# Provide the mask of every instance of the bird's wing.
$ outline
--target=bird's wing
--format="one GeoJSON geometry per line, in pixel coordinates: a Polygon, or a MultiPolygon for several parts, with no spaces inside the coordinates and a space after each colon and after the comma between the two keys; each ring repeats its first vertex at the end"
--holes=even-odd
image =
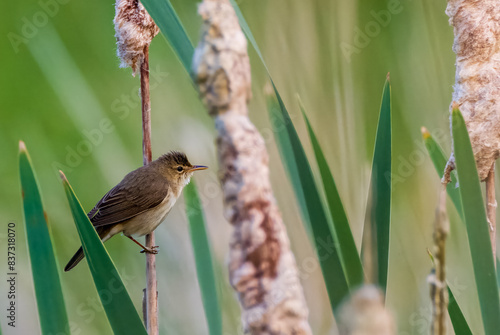
{"type": "Polygon", "coordinates": [[[160,204],[168,194],[168,184],[167,180],[157,173],[153,171],[149,171],[141,168],[130,173],[116,186],[105,195],[87,215],[95,227],[98,227],[120,223],[128,220],[160,204]]]}

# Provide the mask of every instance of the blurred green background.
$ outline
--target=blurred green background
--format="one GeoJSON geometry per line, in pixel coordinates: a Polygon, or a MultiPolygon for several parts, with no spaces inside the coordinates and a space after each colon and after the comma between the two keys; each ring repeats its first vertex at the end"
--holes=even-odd
{"type": "MultiPolygon", "coordinates": [[[[387,305],[397,314],[398,334],[427,334],[430,326],[431,309],[426,278],[432,265],[425,249],[432,247],[432,225],[440,182],[421,141],[420,127],[425,125],[449,153],[448,111],[454,79],[453,31],[444,12],[447,2],[431,0],[337,0],[289,1],[239,0],[239,4],[261,48],[272,75],[311,158],[312,154],[306,131],[296,100],[297,93],[303,101],[335,177],[349,217],[357,244],[360,249],[375,134],[382,89],[387,72],[391,73],[393,100],[393,178],[394,184],[390,260],[387,305]]],[[[39,334],[39,329],[23,226],[17,156],[19,139],[25,140],[37,173],[61,268],[78,248],[79,240],[57,171],[63,169],[87,211],[128,172],[142,164],[141,121],[138,91],[140,78],[132,78],[130,69],[120,69],[115,50],[113,1],[47,0],[5,1],[0,28],[1,117],[0,142],[0,217],[3,223],[0,238],[4,246],[8,221],[17,223],[17,264],[19,276],[18,327],[8,329],[2,316],[2,328],[5,334],[39,334]]],[[[205,208],[210,237],[218,263],[217,267],[223,304],[225,334],[240,334],[239,306],[229,285],[225,260],[231,229],[223,217],[221,195],[218,185],[213,126],[184,70],[163,37],[159,34],[150,46],[153,152],[154,158],[173,149],[185,151],[192,163],[207,165],[212,169],[195,176],[205,208]]],[[[157,231],[157,243],[162,248],[157,260],[161,334],[207,334],[182,199],[157,231]]],[[[272,183],[291,239],[310,311],[310,321],[315,334],[335,334],[335,327],[319,267],[310,266],[314,252],[307,238],[292,190],[276,149],[263,91],[268,78],[254,51],[250,49],[253,80],[253,98],[250,105],[251,117],[266,139],[270,157],[272,183]]],[[[73,334],[111,333],[93,285],[87,265],[83,264],[61,276],[73,334]]],[[[466,250],[467,239],[454,228],[459,224],[453,206],[449,206],[452,225],[448,246],[448,279],[475,334],[482,334],[482,329],[469,255],[466,250]]],[[[106,244],[136,305],[140,310],[145,279],[144,255],[128,239],[116,237],[106,244]]],[[[196,13],[197,1],[171,0],[193,41],[197,43],[200,20],[196,13]]],[[[0,307],[6,306],[6,281],[0,280],[0,307]]],[[[6,257],[1,257],[0,267],[6,273],[6,257]]]]}

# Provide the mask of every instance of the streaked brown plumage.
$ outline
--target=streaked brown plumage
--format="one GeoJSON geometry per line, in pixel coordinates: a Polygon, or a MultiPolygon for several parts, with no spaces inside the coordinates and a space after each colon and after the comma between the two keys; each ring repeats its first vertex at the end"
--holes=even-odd
{"type": "MultiPolygon", "coordinates": [[[[88,214],[89,218],[103,242],[120,232],[145,249],[141,252],[158,253],[155,249],[147,249],[131,236],[142,236],[154,231],[167,215],[180,195],[183,189],[189,182],[194,171],[206,169],[206,166],[191,165],[184,153],[176,152],[170,152],[147,165],[139,168],[126,175],[121,182],[108,192],[95,206],[88,214]]],[[[65,267],[65,271],[69,271],[79,263],[84,257],[83,251],[81,247],[65,267]]]]}

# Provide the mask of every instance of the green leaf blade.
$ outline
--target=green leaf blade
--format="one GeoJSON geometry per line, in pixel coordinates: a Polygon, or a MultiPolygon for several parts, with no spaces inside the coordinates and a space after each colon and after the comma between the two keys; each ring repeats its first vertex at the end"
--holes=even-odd
{"type": "Polygon", "coordinates": [[[456,335],[472,335],[472,332],[454,296],[450,287],[448,285],[449,302],[448,306],[448,310],[452,324],[454,330],[456,335]]]}
{"type": "Polygon", "coordinates": [[[205,220],[202,208],[196,187],[193,181],[184,188],[184,193],[186,204],[186,212],[189,222],[190,233],[195,259],[197,274],[209,331],[209,335],[222,335],[222,319],[221,308],[217,292],[216,279],[214,270],[212,254],[207,233],[205,220]]]}
{"type": "Polygon", "coordinates": [[[277,136],[277,141],[283,141],[279,146],[283,161],[290,162],[293,166],[286,166],[289,176],[292,180],[292,185],[299,199],[299,205],[308,225],[312,232],[313,238],[333,312],[335,314],[338,306],[349,293],[349,287],[337,249],[339,244],[331,229],[318,191],[313,176],[312,171],[297,133],[282,100],[275,87],[276,96],[270,96],[268,102],[270,119],[282,119],[284,123],[280,132],[285,133],[277,136]],[[331,244],[335,246],[330,248],[324,247],[331,244]]]}
{"type": "Polygon", "coordinates": [[[146,330],[136,310],[124,284],[101,240],[80,203],[66,177],[61,173],[66,194],[80,238],[85,256],[87,261],[98,293],[110,324],[115,334],[140,334],[147,335],[146,330]]]}
{"type": "Polygon", "coordinates": [[[20,175],[23,197],[24,216],[26,228],[27,240],[37,304],[42,334],[48,334],[67,333],[69,329],[69,325],[59,276],[58,267],[53,248],[48,225],[45,215],[37,181],[32,167],[31,160],[24,144],[21,141],[20,146],[19,163],[20,175]]]}
{"type": "Polygon", "coordinates": [[[455,160],[459,183],[459,188],[462,202],[462,206],[467,230],[473,265],[485,334],[490,335],[497,334],[500,327],[500,302],[495,269],[488,229],[488,225],[475,161],[467,129],[462,115],[457,108],[453,108],[452,115],[452,130],[455,160]]]}
{"type": "Polygon", "coordinates": [[[318,140],[310,123],[305,112],[304,108],[301,103],[300,105],[307,127],[320,172],[329,208],[329,212],[336,232],[337,239],[342,242],[339,245],[343,263],[346,274],[350,287],[354,287],[362,284],[364,279],[364,273],[361,260],[354,240],[347,216],[344,209],[341,198],[338,192],[335,181],[329,167],[318,140]]]}
{"type": "MultiPolygon", "coordinates": [[[[423,127],[422,132],[424,143],[435,168],[440,178],[442,178],[447,163],[447,159],[441,147],[427,130],[423,127]]],[[[447,186],[447,192],[455,207],[463,222],[464,220],[461,201],[459,189],[457,187],[457,179],[454,173],[450,173],[451,181],[447,186]]]]}
{"type": "MultiPolygon", "coordinates": [[[[431,134],[423,126],[422,131],[422,135],[426,148],[440,179],[443,177],[444,171],[447,163],[447,159],[442,148],[435,140],[431,134]]],[[[466,335],[473,334],[450,288],[448,288],[449,292],[449,299],[448,310],[456,335],[466,335]]],[[[459,188],[457,187],[458,183],[455,172],[450,174],[451,181],[447,186],[447,192],[459,215],[463,224],[465,224],[465,219],[463,213],[460,192],[459,188]]],[[[497,259],[497,281],[498,279],[498,257],[497,259]]]]}
{"type": "Polygon", "coordinates": [[[378,284],[385,292],[387,284],[389,258],[390,236],[391,204],[391,195],[392,189],[391,170],[392,156],[391,91],[390,82],[388,77],[384,86],[376,137],[371,179],[371,192],[372,206],[370,206],[370,212],[371,224],[375,227],[377,263],[378,284]]]}
{"type": "Polygon", "coordinates": [[[171,0],[142,0],[141,2],[155,22],[170,45],[181,62],[188,74],[190,73],[191,64],[194,53],[194,48],[177,14],[170,1],[171,0]]]}

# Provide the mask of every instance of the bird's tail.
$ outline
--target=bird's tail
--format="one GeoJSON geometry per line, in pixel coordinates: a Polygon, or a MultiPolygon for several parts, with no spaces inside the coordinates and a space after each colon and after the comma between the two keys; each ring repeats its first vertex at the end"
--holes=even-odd
{"type": "MultiPolygon", "coordinates": [[[[78,250],[70,260],[64,269],[65,272],[69,271],[75,267],[85,256],[82,248],[81,246],[78,250]]],[[[97,227],[96,230],[100,238],[102,239],[104,235],[106,235],[108,231],[107,229],[102,229],[105,227],[97,227]]]]}
{"type": "Polygon", "coordinates": [[[64,269],[65,273],[66,272],[70,270],[76,266],[84,257],[83,249],[81,246],[78,250],[68,263],[64,269]]]}

